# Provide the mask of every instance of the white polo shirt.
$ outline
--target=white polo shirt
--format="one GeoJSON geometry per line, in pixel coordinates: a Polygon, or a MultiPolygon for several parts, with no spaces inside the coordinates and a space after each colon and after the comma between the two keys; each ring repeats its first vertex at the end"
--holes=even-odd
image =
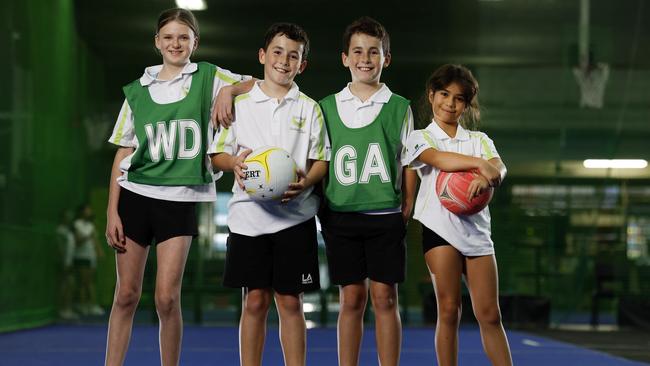
{"type": "Polygon", "coordinates": [[[90,262],[91,267],[95,268],[97,259],[94,236],[96,235],[95,227],[93,222],[79,218],[74,221],[73,225],[76,235],[82,239],[77,242],[74,253],[74,259],[87,260],[90,262]]]}
{"type": "MultiPolygon", "coordinates": [[[[346,127],[351,128],[361,128],[366,126],[373,122],[380,113],[382,108],[389,100],[393,93],[385,84],[381,84],[380,90],[378,90],[364,102],[350,91],[350,82],[335,96],[338,113],[340,118],[346,127]]],[[[404,127],[401,132],[401,146],[396,149],[400,152],[396,159],[398,166],[406,166],[409,164],[406,152],[406,145],[408,137],[413,130],[413,114],[410,106],[409,106],[403,122],[404,127]]],[[[368,214],[384,214],[401,212],[401,206],[384,210],[375,210],[362,212],[368,214]]],[[[402,170],[398,168],[398,175],[395,180],[396,186],[401,187],[402,177],[402,170]]]]}
{"type": "Polygon", "coordinates": [[[478,256],[494,254],[493,242],[491,236],[490,214],[488,207],[473,215],[465,216],[457,216],[443,207],[436,193],[435,182],[440,170],[417,160],[421,153],[427,149],[432,148],[438,150],[458,153],[488,160],[499,156],[492,141],[485,133],[465,130],[459,124],[455,138],[449,137],[434,120],[423,130],[415,130],[408,138],[407,147],[408,161],[413,162],[411,166],[417,170],[421,180],[413,217],[451,244],[465,256],[478,256]]]}
{"type": "MultiPolygon", "coordinates": [[[[265,146],[273,146],[283,148],[291,154],[299,169],[307,171],[309,160],[330,161],[330,145],[321,110],[316,102],[299,91],[298,87],[295,83],[285,97],[279,101],[266,95],[259,86],[262,81],[258,81],[248,93],[238,96],[235,100],[235,120],[230,128],[218,131],[208,153],[227,153],[234,156],[238,155],[245,149],[254,149],[265,146]]],[[[319,205],[319,199],[313,193],[312,186],[285,205],[275,201],[264,205],[254,201],[235,183],[232,190],[234,195],[229,203],[228,212],[228,224],[230,231],[247,236],[257,236],[277,232],[303,222],[315,216],[319,205]]]]}
{"type": "MultiPolygon", "coordinates": [[[[140,80],[141,86],[147,86],[152,99],[159,104],[166,104],[176,102],[183,99],[189,92],[192,80],[192,75],[198,68],[197,63],[188,63],[176,77],[170,80],[158,80],[158,75],[162,68],[162,65],[147,67],[140,80]]],[[[120,186],[131,191],[144,196],[163,200],[193,202],[216,201],[216,190],[213,183],[189,186],[156,186],[131,182],[123,175],[117,178],[120,186]]],[[[134,118],[131,108],[125,98],[111,136],[108,141],[119,146],[136,148],[140,145],[135,133],[134,118]]],[[[249,79],[250,77],[236,74],[224,69],[217,67],[213,85],[213,101],[220,89],[225,86],[234,84],[242,80],[249,79]]],[[[133,153],[120,162],[120,168],[123,173],[129,170],[133,153]]],[[[204,131],[210,144],[214,134],[211,124],[208,131],[204,131]]],[[[211,163],[206,155],[206,165],[211,163]]],[[[215,180],[222,174],[214,174],[215,180]]]]}

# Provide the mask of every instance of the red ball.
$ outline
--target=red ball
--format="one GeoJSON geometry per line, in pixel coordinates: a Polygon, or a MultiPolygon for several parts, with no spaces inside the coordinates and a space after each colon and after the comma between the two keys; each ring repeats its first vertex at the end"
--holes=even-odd
{"type": "Polygon", "coordinates": [[[470,184],[479,173],[472,171],[468,171],[450,172],[440,171],[436,180],[436,190],[439,200],[446,209],[457,215],[471,215],[480,211],[488,205],[493,195],[493,189],[492,186],[470,201],[467,197],[468,188],[470,184]]]}

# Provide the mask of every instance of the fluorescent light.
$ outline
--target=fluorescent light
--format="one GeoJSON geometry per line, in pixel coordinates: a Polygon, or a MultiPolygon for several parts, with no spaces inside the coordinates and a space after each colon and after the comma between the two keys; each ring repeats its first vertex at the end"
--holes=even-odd
{"type": "Polygon", "coordinates": [[[583,166],[586,168],[602,169],[606,168],[627,169],[641,169],[646,168],[648,164],[646,160],[640,159],[588,159],[583,161],[583,166]]]}
{"type": "Polygon", "coordinates": [[[176,3],[179,8],[184,8],[190,10],[203,10],[207,9],[207,5],[205,1],[206,0],[176,0],[176,3]]]}
{"type": "Polygon", "coordinates": [[[310,303],[303,303],[303,312],[306,313],[314,312],[316,309],[315,305],[310,303]]]}

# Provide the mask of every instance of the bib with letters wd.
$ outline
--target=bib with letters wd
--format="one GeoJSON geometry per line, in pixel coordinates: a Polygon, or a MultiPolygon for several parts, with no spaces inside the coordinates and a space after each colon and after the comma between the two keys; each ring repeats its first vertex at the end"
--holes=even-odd
{"type": "Polygon", "coordinates": [[[153,101],[147,88],[137,80],[123,87],[124,93],[133,112],[135,132],[139,145],[133,155],[127,177],[128,181],[150,185],[171,186],[199,185],[213,182],[211,167],[206,162],[206,154],[208,141],[209,119],[214,78],[216,66],[203,62],[199,62],[197,71],[193,73],[190,89],[184,98],[176,102],[165,104],[159,104],[153,101]]]}

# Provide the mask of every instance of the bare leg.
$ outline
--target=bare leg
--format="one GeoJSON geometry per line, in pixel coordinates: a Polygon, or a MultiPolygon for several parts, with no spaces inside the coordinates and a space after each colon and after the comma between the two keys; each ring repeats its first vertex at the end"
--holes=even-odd
{"type": "Polygon", "coordinates": [[[269,308],[271,303],[272,293],[271,289],[243,289],[243,300],[242,313],[240,321],[240,361],[242,366],[257,366],[261,365],[263,351],[266,332],[266,325],[269,308]]]}
{"type": "Polygon", "coordinates": [[[458,331],[461,309],[461,296],[460,287],[463,268],[462,256],[456,249],[448,245],[436,247],[426,252],[425,259],[430,271],[437,301],[437,318],[435,344],[437,361],[440,366],[455,366],[458,362],[458,331]]]}
{"type": "Polygon", "coordinates": [[[142,289],[142,283],[146,261],[149,249],[141,246],[126,238],[126,253],[115,252],[117,278],[113,304],[109,320],[105,362],[105,366],[122,366],[130,339],[134,314],[140,298],[142,289]]]}
{"type": "Polygon", "coordinates": [[[399,363],[401,344],[401,338],[402,332],[400,315],[399,314],[397,284],[389,285],[380,282],[370,281],[370,291],[373,309],[375,314],[376,338],[379,362],[380,366],[397,366],[399,363]]]}
{"type": "Polygon", "coordinates": [[[157,245],[157,265],[155,299],[156,307],[159,319],[159,336],[161,360],[162,366],[175,366],[179,364],[183,327],[181,308],[181,287],[183,274],[192,239],[189,235],[169,239],[157,245]]]}
{"type": "Polygon", "coordinates": [[[359,355],[363,331],[363,318],[368,297],[368,285],[366,281],[356,283],[340,287],[340,309],[338,321],[338,342],[339,366],[356,366],[359,362],[359,355]]]}
{"type": "Polygon", "coordinates": [[[302,294],[296,295],[284,295],[276,293],[275,298],[280,321],[280,337],[286,366],[304,366],[306,361],[306,328],[304,315],[302,305],[302,294]]]}
{"type": "Polygon", "coordinates": [[[72,308],[72,303],[74,288],[74,278],[73,269],[70,267],[65,267],[61,279],[60,291],[61,295],[61,310],[64,311],[70,312],[72,308]]]}
{"type": "Polygon", "coordinates": [[[88,300],[89,308],[97,307],[98,306],[95,287],[96,288],[95,282],[96,280],[96,268],[89,268],[88,271],[88,300]]]}
{"type": "Polygon", "coordinates": [[[501,320],[501,315],[498,300],[498,278],[496,262],[493,255],[488,256],[474,257],[466,259],[466,282],[468,286],[472,300],[473,311],[479,323],[484,350],[493,365],[506,366],[512,365],[512,360],[507,338],[501,320]]]}

